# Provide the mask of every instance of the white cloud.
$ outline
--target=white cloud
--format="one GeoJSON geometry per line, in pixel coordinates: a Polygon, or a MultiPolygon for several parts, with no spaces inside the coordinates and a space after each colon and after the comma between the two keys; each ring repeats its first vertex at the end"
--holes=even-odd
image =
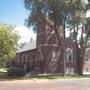
{"type": "Polygon", "coordinates": [[[29,42],[31,37],[32,38],[35,40],[36,40],[36,35],[32,30],[32,28],[28,29],[27,27],[23,26],[16,26],[15,28],[15,32],[16,30],[19,34],[21,38],[19,41],[19,43],[24,42],[29,42]]]}

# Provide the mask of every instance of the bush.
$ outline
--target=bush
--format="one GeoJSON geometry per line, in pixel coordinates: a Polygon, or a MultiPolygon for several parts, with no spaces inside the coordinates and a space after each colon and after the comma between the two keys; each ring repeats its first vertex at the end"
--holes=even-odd
{"type": "Polygon", "coordinates": [[[26,73],[26,72],[23,68],[19,67],[11,67],[9,68],[7,74],[8,72],[8,76],[17,77],[21,77],[25,75],[26,73]]]}

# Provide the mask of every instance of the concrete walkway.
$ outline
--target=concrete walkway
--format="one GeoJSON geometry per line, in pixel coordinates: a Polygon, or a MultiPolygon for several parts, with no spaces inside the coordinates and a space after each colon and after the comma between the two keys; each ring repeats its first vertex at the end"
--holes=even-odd
{"type": "Polygon", "coordinates": [[[90,90],[90,78],[87,78],[83,79],[64,79],[58,80],[60,79],[56,80],[41,80],[37,79],[31,80],[21,80],[7,81],[0,81],[0,90],[90,90]]]}

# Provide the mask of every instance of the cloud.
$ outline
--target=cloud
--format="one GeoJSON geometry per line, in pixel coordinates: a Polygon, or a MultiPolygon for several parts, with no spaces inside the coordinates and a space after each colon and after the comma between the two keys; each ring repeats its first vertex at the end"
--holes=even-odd
{"type": "Polygon", "coordinates": [[[19,43],[28,42],[29,42],[32,37],[35,41],[36,39],[36,33],[33,32],[31,27],[29,30],[27,27],[23,26],[16,26],[14,30],[18,32],[21,38],[19,41],[19,43]]]}

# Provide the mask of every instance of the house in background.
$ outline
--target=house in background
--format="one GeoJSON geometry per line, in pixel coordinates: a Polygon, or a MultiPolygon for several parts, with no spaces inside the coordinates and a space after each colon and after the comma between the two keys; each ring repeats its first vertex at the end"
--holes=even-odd
{"type": "MultiPolygon", "coordinates": [[[[79,53],[79,51],[77,54],[77,50],[78,50],[75,42],[72,40],[68,38],[64,39],[62,27],[61,25],[60,28],[57,29],[60,29],[59,34],[59,40],[58,40],[55,32],[54,31],[53,23],[49,21],[45,20],[43,20],[40,25],[39,28],[39,30],[37,32],[37,39],[36,41],[32,40],[31,42],[26,44],[21,50],[17,51],[17,55],[16,56],[15,61],[17,65],[22,67],[28,71],[36,70],[40,73],[58,73],[62,74],[71,75],[79,74],[81,69],[80,70],[81,62],[79,58],[80,57],[77,57],[79,53]]],[[[87,64],[84,64],[84,67],[87,67],[85,65],[87,64]]],[[[89,67],[87,71],[89,71],[90,68],[89,67]]],[[[82,69],[84,70],[86,68],[82,69]]]]}
{"type": "Polygon", "coordinates": [[[85,54],[83,66],[83,74],[87,75],[90,74],[90,48],[87,48],[85,52],[85,54]]]}

